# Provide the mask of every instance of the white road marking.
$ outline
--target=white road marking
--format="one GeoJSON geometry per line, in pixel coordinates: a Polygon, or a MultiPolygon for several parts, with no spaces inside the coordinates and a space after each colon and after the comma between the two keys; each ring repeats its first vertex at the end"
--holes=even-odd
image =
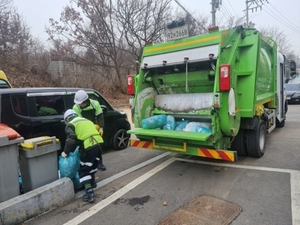
{"type": "MultiPolygon", "coordinates": [[[[166,152],[148,160],[132,167],[121,172],[112,176],[97,183],[97,189],[124,176],[141,168],[152,163],[161,159],[171,154],[171,152],[166,152]]],[[[82,191],[75,194],[75,199],[80,198],[84,195],[85,191],[82,191]]]]}
{"type": "Polygon", "coordinates": [[[223,167],[239,168],[251,170],[257,170],[275,172],[288,173],[290,174],[291,196],[291,203],[292,217],[293,225],[300,225],[300,175],[300,171],[296,170],[283,169],[275,168],[261,167],[253,166],[241,165],[224,163],[220,163],[206,162],[194,160],[187,159],[177,158],[177,161],[182,161],[201,164],[208,165],[223,167]]]}
{"type": "Polygon", "coordinates": [[[102,209],[116,200],[149,178],[175,161],[177,159],[173,158],[170,158],[161,164],[151,170],[128,184],[113,194],[100,202],[79,215],[73,219],[64,224],[66,225],[76,225],[82,222],[98,212],[102,209]]]}
{"type": "Polygon", "coordinates": [[[300,172],[298,171],[296,172],[292,172],[291,175],[291,201],[292,217],[293,225],[299,225],[300,223],[300,184],[300,172]]]}
{"type": "MultiPolygon", "coordinates": [[[[242,165],[235,164],[221,163],[207,162],[195,160],[179,158],[174,157],[167,160],[153,169],[136,179],[131,182],[113,194],[97,204],[90,208],[73,219],[64,224],[67,225],[72,225],[79,224],[90,217],[128,192],[146,180],[175,161],[182,161],[207,165],[223,167],[240,168],[242,169],[257,170],[275,172],[288,173],[290,174],[291,196],[291,201],[292,217],[293,225],[300,225],[300,171],[294,170],[274,168],[242,165]]],[[[131,168],[122,172],[128,171],[123,175],[120,173],[99,183],[102,186],[124,175],[129,173],[129,171],[133,171],[137,169],[136,167],[134,170],[131,168]]],[[[149,160],[136,166],[139,168],[143,167],[141,165],[145,163],[149,164],[149,160]]]]}

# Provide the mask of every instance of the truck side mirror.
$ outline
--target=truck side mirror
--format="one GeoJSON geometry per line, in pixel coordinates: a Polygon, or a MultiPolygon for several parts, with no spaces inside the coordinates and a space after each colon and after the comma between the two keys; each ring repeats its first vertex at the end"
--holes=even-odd
{"type": "Polygon", "coordinates": [[[290,68],[291,72],[296,72],[296,67],[297,69],[296,62],[293,60],[291,60],[290,64],[290,68]]]}

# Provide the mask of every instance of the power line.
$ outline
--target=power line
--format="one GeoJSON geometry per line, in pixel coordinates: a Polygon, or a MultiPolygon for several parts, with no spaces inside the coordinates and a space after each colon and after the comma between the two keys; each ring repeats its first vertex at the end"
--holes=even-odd
{"type": "Polygon", "coordinates": [[[224,9],[223,11],[223,8],[221,8],[220,11],[224,17],[228,20],[230,19],[230,15],[227,15],[227,13],[224,9]]]}
{"type": "Polygon", "coordinates": [[[222,8],[219,9],[222,10],[224,9],[225,14],[230,18],[232,17],[232,15],[228,9],[226,5],[227,4],[222,4],[222,8]]]}
{"type": "Polygon", "coordinates": [[[233,11],[236,16],[238,15],[235,11],[230,2],[229,0],[228,2],[230,6],[230,7],[233,11]]]}
{"type": "Polygon", "coordinates": [[[267,8],[267,9],[268,10],[264,11],[276,20],[285,26],[294,31],[300,34],[300,29],[298,28],[295,29],[295,28],[291,26],[291,24],[283,20],[276,15],[277,14],[271,11],[271,10],[267,8]]]}
{"type": "Polygon", "coordinates": [[[249,27],[249,13],[250,9],[253,13],[254,10],[257,11],[258,7],[261,11],[262,9],[263,1],[266,1],[268,4],[268,1],[266,0],[246,0],[246,10],[243,11],[246,11],[246,26],[249,27]]]}
{"type": "Polygon", "coordinates": [[[206,31],[207,29],[201,24],[191,15],[187,9],[184,8],[186,7],[184,7],[180,4],[178,0],[174,0],[187,14],[192,20],[192,21],[202,28],[202,29],[206,31]]]}
{"type": "MultiPolygon", "coordinates": [[[[286,17],[278,10],[271,4],[269,5],[278,13],[283,17],[280,18],[284,18],[289,26],[293,26],[295,30],[296,29],[300,31],[300,27],[299,27],[295,24],[292,22],[286,17]]],[[[268,9],[272,12],[273,12],[270,8],[266,7],[268,9]]],[[[276,15],[276,13],[273,14],[276,15]]]]}

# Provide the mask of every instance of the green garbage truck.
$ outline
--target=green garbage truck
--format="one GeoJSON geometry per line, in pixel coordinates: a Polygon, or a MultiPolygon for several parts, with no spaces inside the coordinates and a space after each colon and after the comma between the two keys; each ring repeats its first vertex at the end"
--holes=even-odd
{"type": "Polygon", "coordinates": [[[277,127],[284,127],[286,118],[287,106],[284,87],[286,72],[291,69],[285,57],[277,51],[277,43],[269,37],[265,37],[256,29],[239,26],[234,28],[220,31],[218,27],[210,28],[208,33],[196,36],[176,39],[162,43],[154,44],[150,42],[145,44],[142,55],[138,74],[128,76],[128,89],[134,97],[132,104],[132,119],[135,127],[127,132],[136,136],[130,140],[130,145],[134,147],[176,152],[182,154],[231,161],[237,161],[239,156],[247,156],[261,158],[264,154],[267,134],[272,132],[277,127]],[[143,126],[144,122],[162,115],[174,123],[165,130],[163,126],[148,128],[143,126]],[[185,123],[186,127],[182,129],[176,129],[176,126],[185,123]],[[189,124],[195,125],[193,129],[187,129],[189,124]],[[201,126],[207,128],[205,132],[201,132],[201,126]]]}

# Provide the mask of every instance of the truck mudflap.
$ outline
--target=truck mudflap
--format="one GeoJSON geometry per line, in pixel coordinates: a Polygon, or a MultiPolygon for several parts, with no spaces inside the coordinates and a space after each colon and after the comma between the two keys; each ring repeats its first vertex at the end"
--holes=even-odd
{"type": "Polygon", "coordinates": [[[233,162],[237,160],[237,152],[235,151],[221,150],[213,149],[201,146],[201,142],[205,143],[209,138],[213,134],[207,133],[185,132],[165,130],[155,130],[136,128],[127,132],[131,134],[136,134],[138,139],[130,139],[130,146],[140,148],[152,149],[177,152],[181,154],[185,154],[197,156],[206,158],[215,159],[233,162]]]}

